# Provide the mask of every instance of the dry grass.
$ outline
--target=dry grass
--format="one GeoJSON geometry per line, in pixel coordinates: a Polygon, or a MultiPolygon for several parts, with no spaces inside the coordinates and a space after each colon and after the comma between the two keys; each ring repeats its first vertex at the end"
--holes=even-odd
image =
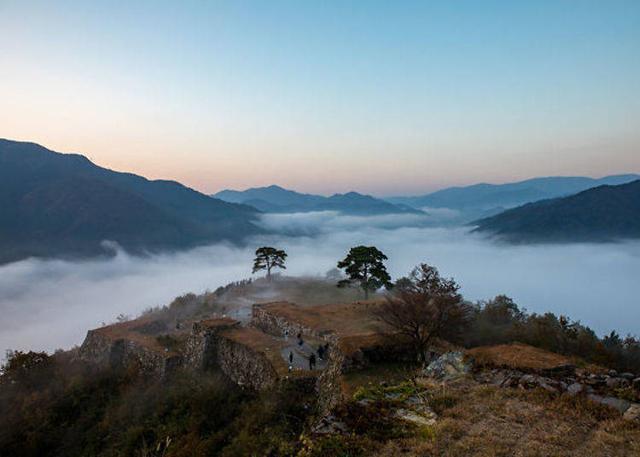
{"type": "Polygon", "coordinates": [[[231,327],[239,325],[239,321],[226,317],[217,317],[203,320],[198,322],[201,327],[211,329],[231,327]]]}
{"type": "Polygon", "coordinates": [[[540,370],[551,369],[572,363],[572,360],[564,356],[527,345],[519,343],[501,345],[477,347],[466,352],[475,359],[477,365],[484,366],[502,367],[515,369],[528,370],[540,370]]]}
{"type": "Polygon", "coordinates": [[[376,384],[383,380],[389,384],[398,384],[406,380],[412,368],[405,363],[379,363],[366,368],[345,373],[342,377],[341,384],[342,391],[345,398],[352,398],[354,393],[361,387],[366,387],[373,384],[376,384]]]}
{"type": "Polygon", "coordinates": [[[230,310],[245,306],[249,306],[256,303],[262,303],[286,300],[292,301],[303,306],[311,306],[326,303],[349,303],[362,298],[362,291],[352,288],[338,288],[335,282],[318,277],[303,277],[273,276],[272,282],[260,277],[250,283],[235,287],[216,299],[220,304],[224,305],[230,310]]]}
{"type": "Polygon", "coordinates": [[[377,301],[328,304],[309,306],[300,306],[289,301],[264,304],[263,308],[272,314],[279,315],[290,321],[297,322],[320,333],[324,331],[334,331],[338,336],[343,337],[380,333],[381,326],[370,311],[377,305],[377,301]]]}
{"type": "Polygon", "coordinates": [[[453,407],[443,411],[429,438],[414,438],[389,442],[375,455],[382,456],[432,456],[621,456],[640,455],[640,425],[625,422],[613,411],[596,405],[583,399],[555,398],[540,392],[521,391],[481,385],[468,380],[467,384],[447,389],[447,395],[459,398],[453,407]]]}
{"type": "Polygon", "coordinates": [[[144,316],[137,319],[110,325],[93,330],[109,340],[114,340],[124,339],[135,343],[150,350],[168,357],[176,354],[172,351],[165,351],[165,347],[157,341],[157,335],[149,333],[144,333],[138,330],[154,324],[157,320],[152,316],[144,316]]]}

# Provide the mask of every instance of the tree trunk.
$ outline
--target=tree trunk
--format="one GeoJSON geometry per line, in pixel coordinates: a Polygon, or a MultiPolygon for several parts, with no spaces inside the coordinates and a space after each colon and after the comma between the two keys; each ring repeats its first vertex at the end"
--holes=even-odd
{"type": "Polygon", "coordinates": [[[368,268],[365,264],[364,271],[364,285],[363,289],[364,289],[365,300],[368,300],[368,285],[369,287],[368,280],[368,268]]]}

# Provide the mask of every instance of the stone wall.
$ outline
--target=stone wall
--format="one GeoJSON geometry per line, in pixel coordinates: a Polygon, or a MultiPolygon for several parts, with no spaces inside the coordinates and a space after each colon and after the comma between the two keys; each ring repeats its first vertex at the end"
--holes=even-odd
{"type": "Polygon", "coordinates": [[[254,329],[243,329],[238,321],[226,318],[199,321],[193,325],[192,333],[187,340],[184,353],[186,367],[198,370],[207,370],[216,367],[234,382],[251,389],[259,390],[271,387],[280,379],[272,361],[259,349],[261,348],[252,347],[253,338],[250,332],[258,332],[254,329]],[[238,335],[243,335],[247,341],[238,340],[238,335]]]}
{"type": "Polygon", "coordinates": [[[328,362],[325,368],[318,378],[316,384],[316,390],[318,394],[318,406],[321,415],[327,414],[332,408],[342,401],[341,377],[346,363],[344,354],[338,349],[337,338],[332,335],[330,343],[328,362]]]}
{"type": "Polygon", "coordinates": [[[120,350],[114,347],[117,343],[103,335],[103,333],[98,329],[96,330],[89,330],[85,339],[79,350],[79,354],[82,359],[88,361],[95,363],[99,365],[108,366],[118,364],[121,359],[120,350]]]}
{"type": "Polygon", "coordinates": [[[287,333],[292,337],[299,333],[323,340],[329,343],[329,356],[327,365],[317,379],[315,385],[315,389],[318,394],[319,411],[323,414],[329,411],[342,400],[342,395],[340,379],[345,367],[350,365],[343,352],[339,350],[338,336],[331,332],[318,332],[299,323],[288,320],[282,316],[270,312],[260,305],[254,305],[252,309],[252,316],[251,325],[265,332],[280,338],[287,333]]]}
{"type": "Polygon", "coordinates": [[[185,362],[185,366],[198,370],[207,370],[217,364],[217,340],[219,333],[227,329],[239,327],[240,322],[230,319],[215,319],[194,323],[191,334],[187,339],[184,352],[185,362]]]}
{"type": "Polygon", "coordinates": [[[112,338],[106,333],[100,329],[89,331],[79,351],[80,357],[85,360],[89,360],[100,365],[117,368],[135,364],[143,371],[153,373],[160,376],[166,376],[182,365],[182,356],[177,353],[163,350],[152,345],[146,345],[142,342],[123,338],[112,338]]]}
{"type": "Polygon", "coordinates": [[[252,319],[250,327],[242,327],[238,321],[228,318],[213,318],[194,323],[189,335],[182,335],[179,353],[167,351],[158,341],[154,334],[139,333],[139,329],[156,328],[154,322],[133,321],[89,331],[80,351],[83,358],[112,366],[123,366],[134,362],[145,371],[165,375],[180,366],[195,370],[206,370],[216,367],[239,385],[258,390],[272,387],[281,380],[308,377],[308,382],[314,383],[322,410],[328,410],[342,399],[340,381],[343,372],[368,365],[371,361],[397,355],[380,340],[380,335],[375,333],[355,334],[343,337],[329,329],[317,330],[286,317],[296,305],[288,303],[272,303],[271,308],[255,304],[252,310],[252,319]],[[309,340],[316,339],[315,345],[324,340],[329,346],[327,365],[319,374],[290,373],[281,352],[287,344],[282,338],[287,333],[294,339],[299,332],[309,340]]]}
{"type": "Polygon", "coordinates": [[[266,356],[252,349],[245,345],[222,336],[216,339],[216,356],[217,364],[222,371],[233,381],[239,385],[248,387],[252,389],[259,390],[265,389],[273,386],[278,382],[279,378],[277,373],[266,356]]]}
{"type": "Polygon", "coordinates": [[[271,313],[262,306],[264,305],[253,305],[252,310],[252,314],[251,325],[269,334],[279,337],[281,337],[287,333],[291,336],[295,336],[299,333],[313,336],[321,338],[313,329],[304,326],[296,322],[290,321],[281,316],[271,313]]]}
{"type": "MultiPolygon", "coordinates": [[[[321,412],[327,412],[343,399],[340,382],[342,374],[348,371],[362,368],[374,363],[391,360],[398,360],[407,355],[407,349],[404,343],[388,340],[377,334],[364,335],[356,334],[345,337],[340,337],[332,331],[318,331],[270,310],[268,305],[253,305],[251,325],[269,334],[280,337],[287,333],[292,337],[300,333],[306,336],[314,337],[329,343],[329,357],[327,365],[318,378],[316,384],[316,389],[321,412]]],[[[296,306],[286,303],[272,305],[287,305],[296,306]]]]}

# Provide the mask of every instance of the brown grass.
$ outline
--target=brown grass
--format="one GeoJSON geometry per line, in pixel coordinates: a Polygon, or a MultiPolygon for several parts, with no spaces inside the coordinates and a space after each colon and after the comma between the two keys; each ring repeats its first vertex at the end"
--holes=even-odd
{"type": "Polygon", "coordinates": [[[358,388],[378,383],[382,380],[390,384],[398,384],[404,381],[413,368],[405,363],[379,363],[360,370],[351,371],[344,374],[341,379],[341,388],[345,398],[351,398],[358,388]]]}
{"type": "Polygon", "coordinates": [[[477,347],[467,351],[467,354],[473,357],[478,365],[485,366],[503,367],[515,369],[532,370],[545,370],[572,363],[572,360],[564,356],[527,345],[519,343],[501,345],[477,347]]]}
{"type": "Polygon", "coordinates": [[[265,304],[263,308],[273,314],[279,315],[291,321],[297,322],[320,333],[324,331],[333,331],[341,337],[380,333],[381,325],[374,317],[370,311],[379,303],[375,301],[327,304],[302,307],[290,302],[277,302],[265,304]]]}
{"type": "Polygon", "coordinates": [[[110,325],[96,329],[94,331],[109,339],[113,340],[124,339],[135,343],[148,349],[163,355],[164,356],[172,356],[176,354],[172,351],[166,352],[164,346],[160,344],[155,335],[137,332],[135,328],[140,328],[145,326],[154,322],[155,318],[152,316],[144,316],[137,319],[110,325]]]}
{"type": "Polygon", "coordinates": [[[249,306],[256,303],[262,303],[289,300],[304,306],[311,306],[326,303],[349,303],[362,298],[362,291],[354,288],[336,288],[336,283],[319,277],[302,277],[274,276],[271,282],[263,278],[259,278],[248,284],[232,288],[222,296],[216,299],[221,305],[225,305],[229,311],[244,306],[249,306]]]}
{"type": "Polygon", "coordinates": [[[621,456],[640,455],[640,425],[624,422],[616,413],[593,404],[583,399],[557,399],[540,392],[521,391],[482,385],[469,381],[464,385],[447,389],[447,395],[458,398],[453,407],[443,411],[429,438],[414,438],[389,442],[375,455],[382,456],[414,455],[467,456],[621,456]]]}

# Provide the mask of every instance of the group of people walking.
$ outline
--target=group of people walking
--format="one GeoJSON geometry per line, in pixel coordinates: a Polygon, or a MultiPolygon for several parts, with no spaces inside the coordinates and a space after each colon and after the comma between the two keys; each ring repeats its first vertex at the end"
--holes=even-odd
{"type": "MultiPolygon", "coordinates": [[[[329,350],[329,343],[325,343],[325,344],[318,346],[318,348],[307,357],[309,366],[309,370],[314,370],[316,367],[318,359],[322,361],[328,356],[329,350]]],[[[293,371],[294,354],[291,350],[288,357],[289,361],[289,371],[293,371]]],[[[304,341],[301,333],[297,333],[297,343],[300,348],[304,347],[304,341]]],[[[288,339],[288,330],[285,330],[285,339],[288,339]]]]}

